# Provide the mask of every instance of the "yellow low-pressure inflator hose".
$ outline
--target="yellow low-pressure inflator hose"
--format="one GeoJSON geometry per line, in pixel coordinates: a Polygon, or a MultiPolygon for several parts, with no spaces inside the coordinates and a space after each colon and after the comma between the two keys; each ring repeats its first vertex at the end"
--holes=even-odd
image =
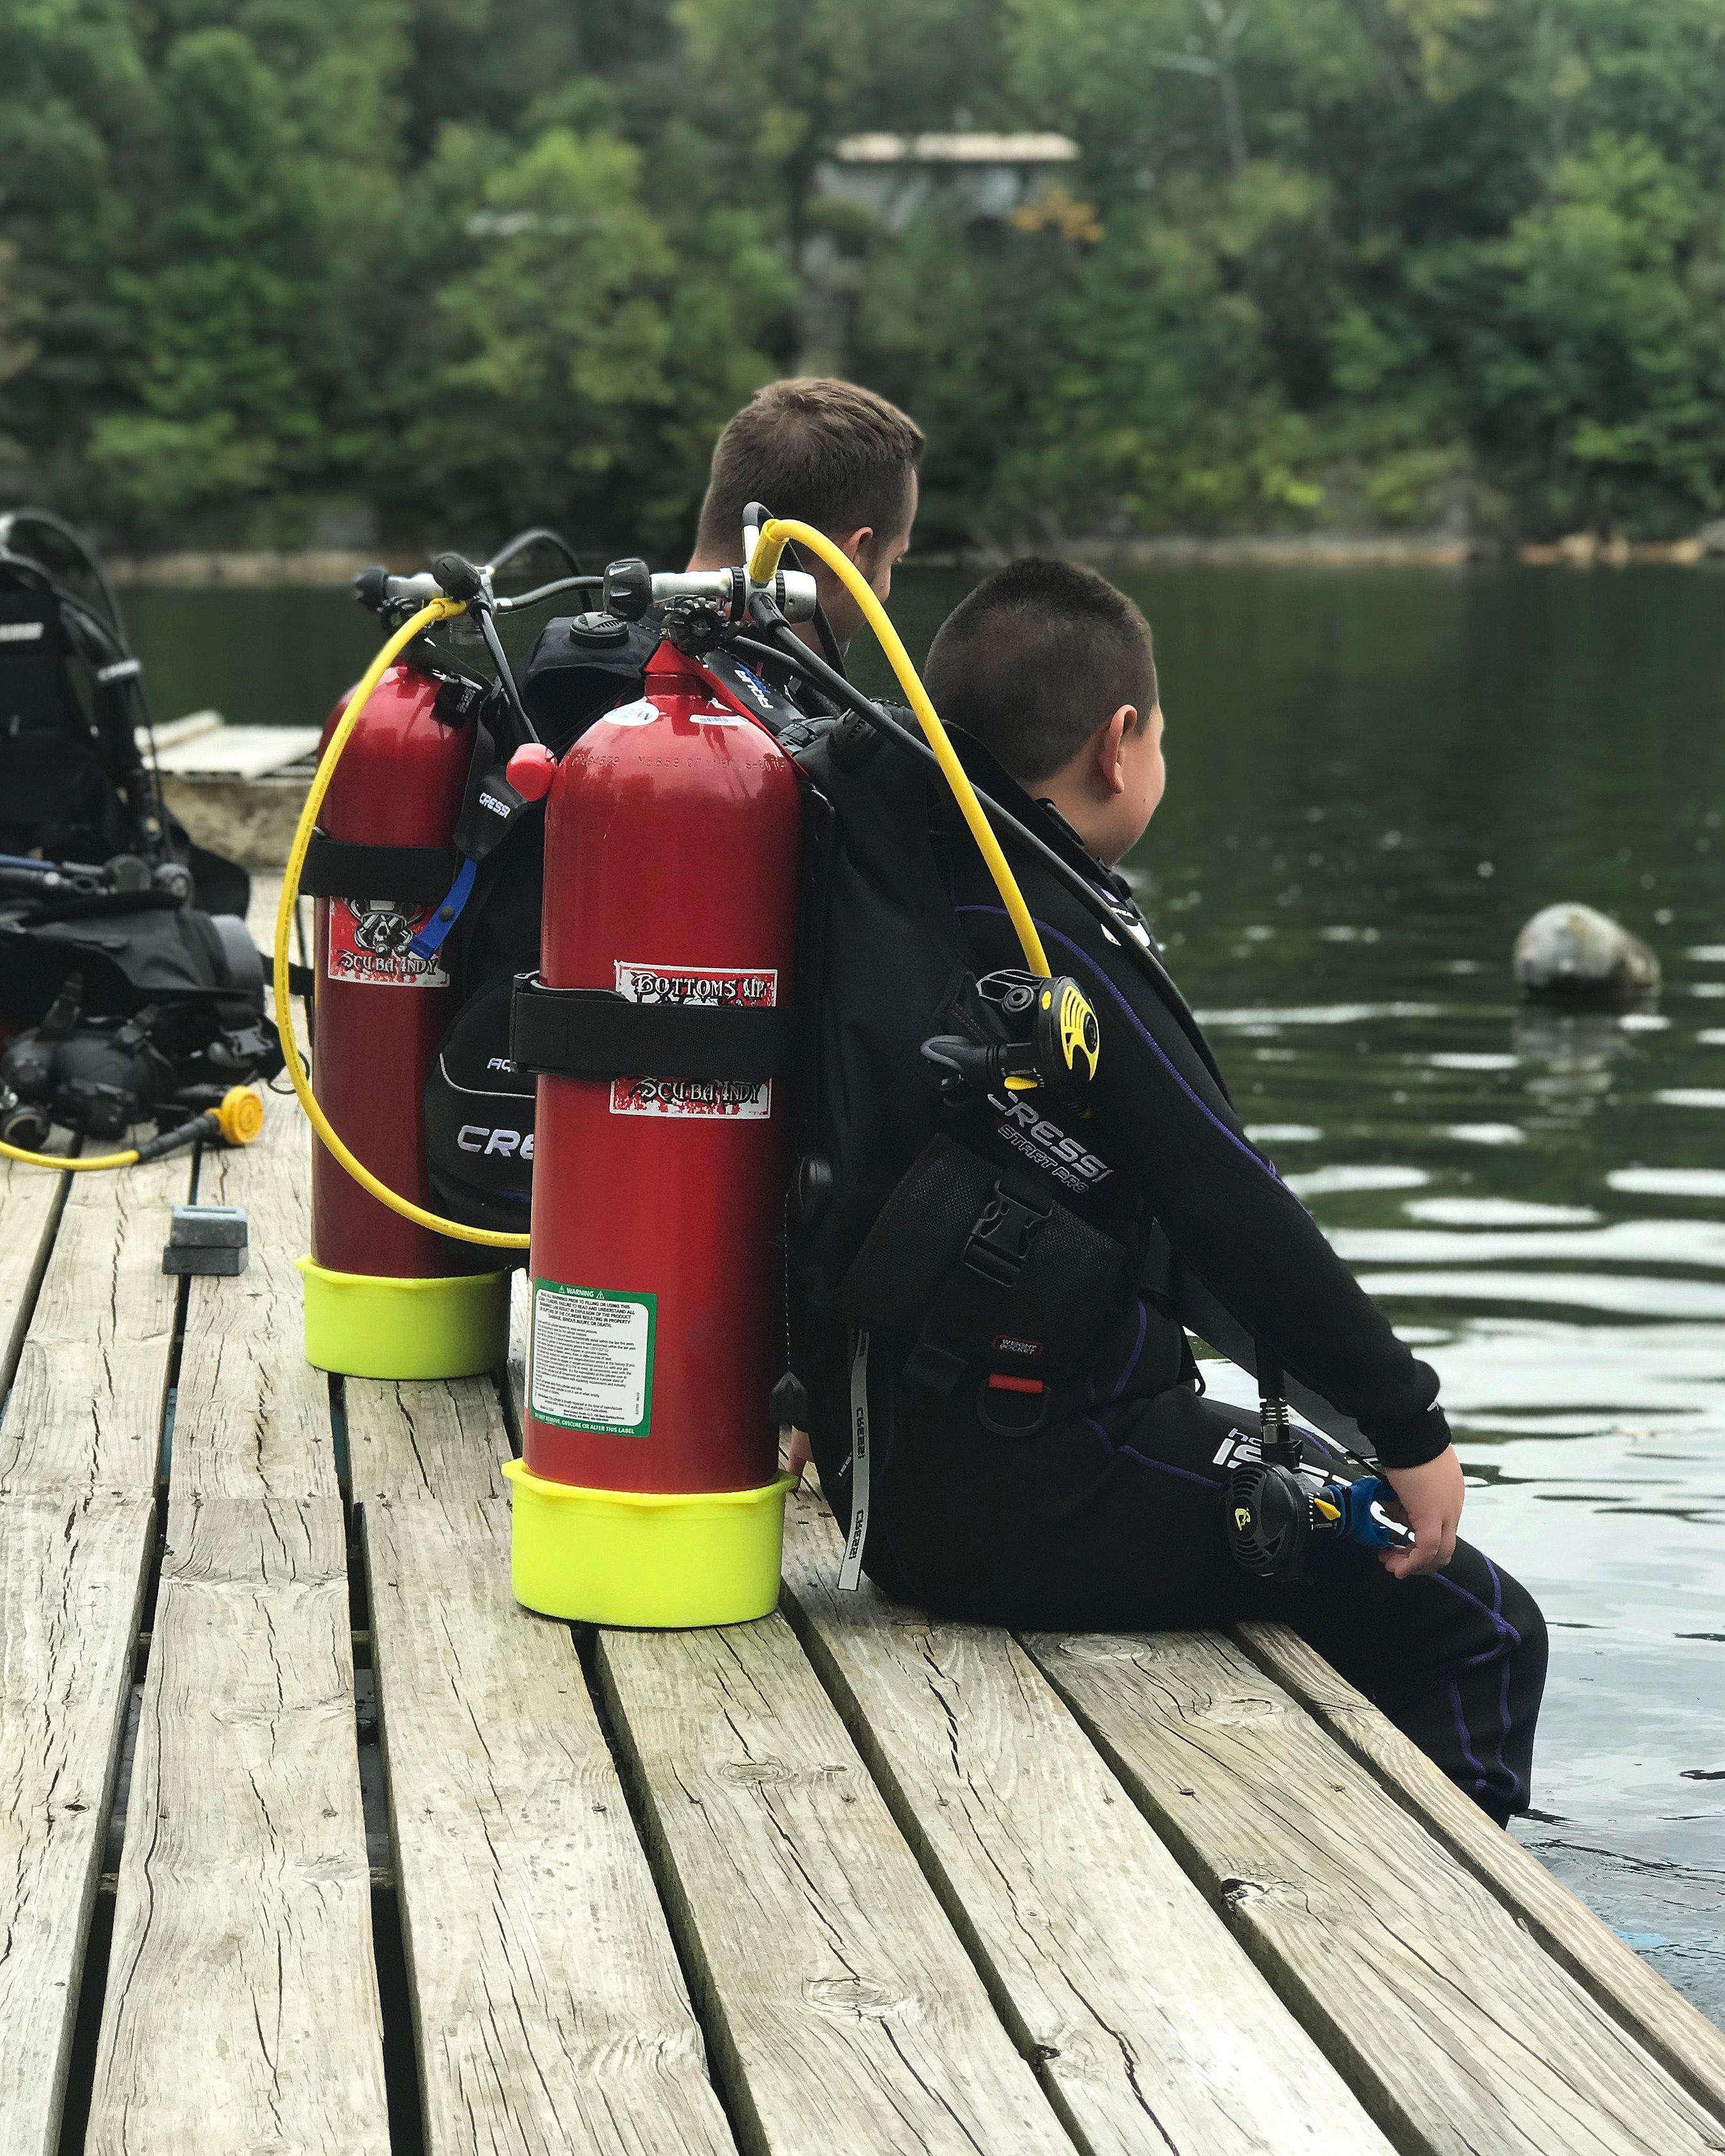
{"type": "Polygon", "coordinates": [[[1042,979],[1050,978],[1051,970],[1037,929],[1021,891],[947,734],[889,616],[860,570],[826,535],[800,520],[771,518],[761,529],[748,572],[754,584],[771,583],[787,544],[794,542],[821,559],[847,588],[875,634],[947,780],[996,886],[1019,942],[1029,971],[1042,979]]]}
{"type": "Polygon", "coordinates": [[[421,608],[385,642],[357,686],[321,757],[293,837],[275,923],[273,984],[275,1019],[293,1087],[319,1139],[352,1178],[386,1208],[416,1224],[444,1236],[493,1248],[526,1250],[531,1243],[527,1235],[471,1227],[439,1215],[393,1191],[357,1159],[330,1123],[311,1087],[295,1045],[289,986],[290,945],[304,862],[321,806],[345,747],[377,684],[399,654],[426,626],[465,611],[462,603],[439,598],[421,608]]]}

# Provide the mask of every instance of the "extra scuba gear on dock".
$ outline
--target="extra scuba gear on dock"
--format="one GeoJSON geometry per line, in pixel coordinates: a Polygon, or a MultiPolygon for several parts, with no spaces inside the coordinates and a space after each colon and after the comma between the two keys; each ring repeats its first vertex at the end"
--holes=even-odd
{"type": "Polygon", "coordinates": [[[70,527],[46,512],[23,508],[0,517],[0,1156],[40,1167],[85,1171],[129,1166],[194,1142],[248,1142],[261,1122],[262,1104],[244,1081],[270,1077],[282,1066],[275,1031],[264,1015],[262,963],[240,917],[249,895],[245,872],[193,844],[165,807],[153,762],[139,745],[151,727],[138,662],[127,647],[117,603],[94,553],[70,527]],[[110,1153],[63,1155],[42,1150],[57,1126],[85,1138],[110,1139],[151,1120],[157,1136],[110,1153]]]}
{"type": "Polygon", "coordinates": [[[147,874],[172,873],[210,912],[244,912],[249,881],[244,870],[193,843],[165,806],[153,755],[139,746],[154,737],[141,666],[127,643],[117,601],[92,549],[69,526],[46,511],[23,507],[0,516],[0,854],[109,865],[119,855],[141,863],[147,874]]]}
{"type": "Polygon", "coordinates": [[[253,1110],[225,1109],[234,1132],[261,1102],[244,1090],[247,1081],[272,1078],[283,1063],[275,1030],[264,1014],[263,961],[241,919],[203,913],[188,902],[191,878],[182,865],[124,856],[102,865],[0,858],[0,1153],[51,1167],[124,1166],[212,1133],[200,1120],[240,1094],[253,1110]],[[55,1126],[86,1138],[112,1139],[146,1120],[157,1123],[158,1136],[120,1154],[71,1158],[42,1151],[55,1126]]]}

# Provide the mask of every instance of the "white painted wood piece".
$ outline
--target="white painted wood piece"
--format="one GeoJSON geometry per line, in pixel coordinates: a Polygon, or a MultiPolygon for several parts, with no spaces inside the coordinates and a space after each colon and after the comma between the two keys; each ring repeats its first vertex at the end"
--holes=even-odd
{"type": "Polygon", "coordinates": [[[842,1542],[822,1499],[806,1490],[788,1506],[785,1577],[804,1643],[954,1922],[969,1942],[1019,2041],[1081,2148],[1096,2156],[1133,2156],[1149,2147],[1184,2156],[1343,2156],[1343,2151],[1389,2156],[1389,2143],[1161,1842],[1034,1665],[1005,1631],[932,1619],[889,1602],[869,1584],[850,1594],[835,1589],[842,1542]]]}
{"type": "Polygon", "coordinates": [[[219,724],[216,728],[202,729],[170,742],[157,736],[157,766],[165,777],[185,778],[211,777],[257,778],[275,773],[315,752],[321,737],[320,727],[219,724]]]}
{"type": "Polygon", "coordinates": [[[1221,1904],[1241,1941],[1398,2146],[1443,2156],[1697,2156],[1725,2146],[1725,2138],[1671,2077],[1408,1810],[1224,1635],[1029,1635],[1024,1642],[1189,1870],[1221,1904]]]}
{"type": "MultiPolygon", "coordinates": [[[[223,714],[212,708],[204,708],[157,725],[153,730],[153,742],[158,750],[176,747],[225,726],[223,714]]],[[[139,752],[147,756],[151,749],[152,737],[151,729],[141,727],[135,730],[135,738],[139,752]]]]}

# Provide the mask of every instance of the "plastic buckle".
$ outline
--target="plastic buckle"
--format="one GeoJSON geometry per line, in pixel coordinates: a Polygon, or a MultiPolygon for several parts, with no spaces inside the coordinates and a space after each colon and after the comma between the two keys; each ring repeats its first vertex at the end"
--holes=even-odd
{"type": "Polygon", "coordinates": [[[1008,1194],[997,1180],[992,1194],[973,1223],[964,1253],[965,1263],[997,1284],[1009,1286],[1016,1283],[1040,1233],[1052,1212],[1052,1200],[1046,1201],[1040,1209],[1008,1194]]]}

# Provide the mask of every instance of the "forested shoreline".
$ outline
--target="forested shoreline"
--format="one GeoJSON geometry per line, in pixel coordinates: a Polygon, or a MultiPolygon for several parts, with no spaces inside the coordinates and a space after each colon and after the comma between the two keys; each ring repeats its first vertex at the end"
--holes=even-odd
{"type": "Polygon", "coordinates": [[[923,539],[948,547],[1252,531],[1449,531],[1479,543],[1675,539],[1725,512],[1725,11],[1717,0],[11,0],[0,33],[0,493],[48,501],[124,547],[291,547],[486,536],[542,517],[589,542],[671,544],[685,531],[714,429],[757,382],[818,357],[905,403],[931,435],[923,539]],[[835,145],[859,130],[1060,130],[1077,149],[1007,216],[984,219],[937,187],[909,221],[884,219],[823,184],[835,145]]]}

